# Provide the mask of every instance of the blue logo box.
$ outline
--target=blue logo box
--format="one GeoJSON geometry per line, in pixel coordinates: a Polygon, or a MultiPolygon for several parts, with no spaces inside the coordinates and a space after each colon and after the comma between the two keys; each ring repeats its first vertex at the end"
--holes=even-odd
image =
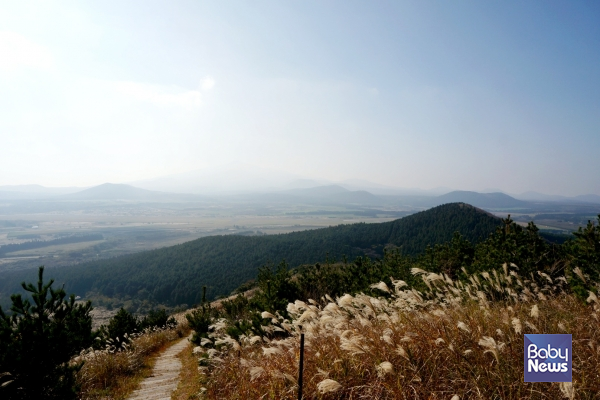
{"type": "Polygon", "coordinates": [[[525,372],[524,377],[524,382],[572,382],[572,334],[524,334],[524,368],[525,372]]]}

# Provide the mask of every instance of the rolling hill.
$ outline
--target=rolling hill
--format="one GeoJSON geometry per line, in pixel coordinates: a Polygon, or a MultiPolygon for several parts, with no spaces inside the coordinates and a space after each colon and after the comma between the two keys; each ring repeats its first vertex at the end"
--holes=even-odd
{"type": "Polygon", "coordinates": [[[338,185],[326,185],[309,188],[295,189],[286,190],[274,193],[269,195],[282,196],[287,196],[292,197],[296,201],[304,201],[320,203],[358,204],[373,205],[378,205],[383,202],[381,198],[367,191],[361,190],[349,190],[338,185]]]}
{"type": "Polygon", "coordinates": [[[63,199],[76,200],[142,200],[154,198],[154,197],[163,195],[163,193],[137,188],[130,185],[106,183],[74,193],[63,196],[63,199]]]}
{"type": "Polygon", "coordinates": [[[435,205],[456,202],[462,202],[470,204],[476,207],[488,209],[499,209],[522,208],[530,206],[528,202],[516,199],[510,196],[500,192],[492,193],[483,193],[468,191],[455,191],[436,197],[433,201],[435,205]]]}
{"type": "Polygon", "coordinates": [[[126,184],[121,184],[106,183],[67,195],[61,196],[60,200],[75,200],[84,201],[91,200],[96,201],[101,200],[118,201],[122,200],[131,201],[175,201],[199,199],[201,196],[187,194],[169,193],[142,189],[126,184]]]}
{"type": "MultiPolygon", "coordinates": [[[[427,246],[450,241],[454,232],[459,232],[470,241],[477,242],[487,237],[500,223],[499,219],[479,209],[464,203],[455,203],[440,206],[390,222],[369,224],[360,223],[278,235],[253,237],[232,235],[205,237],[179,245],[116,258],[49,270],[47,275],[54,277],[59,284],[64,283],[66,291],[83,296],[91,291],[110,297],[135,298],[168,305],[193,304],[199,302],[202,285],[208,285],[211,296],[226,295],[241,284],[256,277],[258,267],[270,262],[279,263],[284,258],[291,267],[332,259],[339,260],[345,255],[351,260],[357,256],[368,255],[374,258],[382,254],[384,247],[392,245],[400,248],[404,254],[413,255],[422,253],[427,246]]],[[[21,271],[17,273],[6,273],[0,287],[3,297],[18,288],[18,282],[29,279],[34,272],[21,271]]]]}

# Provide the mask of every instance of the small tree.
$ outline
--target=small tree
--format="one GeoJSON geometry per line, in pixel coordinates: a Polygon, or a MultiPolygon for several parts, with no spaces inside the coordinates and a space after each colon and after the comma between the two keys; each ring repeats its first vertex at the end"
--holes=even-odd
{"type": "Polygon", "coordinates": [[[144,318],[139,321],[139,326],[141,330],[148,328],[156,327],[160,328],[164,327],[168,325],[173,326],[177,324],[176,320],[168,315],[165,309],[161,308],[162,309],[150,310],[149,313],[144,318]]]}
{"type": "Polygon", "coordinates": [[[262,310],[274,313],[278,311],[285,312],[288,303],[294,301],[298,296],[298,289],[297,285],[292,279],[292,272],[289,270],[286,262],[282,261],[275,269],[271,264],[260,267],[258,271],[257,283],[260,290],[255,297],[254,301],[262,310]]]}
{"type": "Polygon", "coordinates": [[[44,285],[43,278],[44,267],[39,267],[37,286],[22,283],[22,287],[31,294],[33,304],[18,294],[11,296],[12,303],[11,310],[13,315],[6,315],[0,306],[0,372],[6,373],[4,383],[1,393],[3,399],[62,399],[67,400],[76,398],[76,389],[74,373],[81,365],[69,365],[70,359],[84,348],[90,346],[92,339],[91,303],[76,304],[74,294],[66,299],[66,293],[62,288],[57,290],[52,289],[53,279],[44,285]]]}
{"type": "Polygon", "coordinates": [[[212,324],[214,311],[211,306],[206,300],[206,286],[203,286],[203,292],[201,306],[192,312],[186,315],[190,328],[194,330],[194,333],[191,340],[194,344],[200,345],[202,339],[208,337],[209,329],[210,325],[212,324]]]}
{"type": "Polygon", "coordinates": [[[128,341],[126,336],[139,330],[140,323],[136,317],[123,308],[121,308],[114,317],[111,318],[108,325],[103,331],[105,339],[119,340],[115,344],[119,346],[119,343],[123,343],[128,341]]]}

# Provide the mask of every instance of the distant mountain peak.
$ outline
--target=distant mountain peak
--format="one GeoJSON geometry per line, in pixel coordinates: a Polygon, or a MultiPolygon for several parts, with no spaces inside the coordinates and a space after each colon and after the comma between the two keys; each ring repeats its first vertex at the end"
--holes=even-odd
{"type": "Polygon", "coordinates": [[[529,204],[524,201],[518,200],[504,193],[499,192],[489,193],[482,193],[471,191],[454,191],[435,198],[435,203],[439,204],[459,202],[467,203],[479,208],[521,208],[526,206],[529,204]]]}
{"type": "Polygon", "coordinates": [[[310,187],[308,188],[290,189],[282,191],[280,192],[283,193],[306,196],[327,196],[335,194],[346,193],[351,192],[340,185],[332,184],[330,185],[325,185],[310,187]]]}
{"type": "Polygon", "coordinates": [[[166,193],[142,189],[126,184],[105,183],[63,197],[63,198],[85,200],[148,200],[158,196],[164,196],[166,193]]]}

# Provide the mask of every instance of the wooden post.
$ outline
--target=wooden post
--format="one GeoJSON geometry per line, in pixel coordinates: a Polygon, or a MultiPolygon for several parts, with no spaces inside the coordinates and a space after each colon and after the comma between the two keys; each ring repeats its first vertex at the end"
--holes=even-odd
{"type": "Polygon", "coordinates": [[[298,400],[302,400],[303,396],[302,394],[303,390],[303,375],[304,353],[304,333],[301,333],[300,340],[300,353],[299,368],[298,389],[298,400]]]}

